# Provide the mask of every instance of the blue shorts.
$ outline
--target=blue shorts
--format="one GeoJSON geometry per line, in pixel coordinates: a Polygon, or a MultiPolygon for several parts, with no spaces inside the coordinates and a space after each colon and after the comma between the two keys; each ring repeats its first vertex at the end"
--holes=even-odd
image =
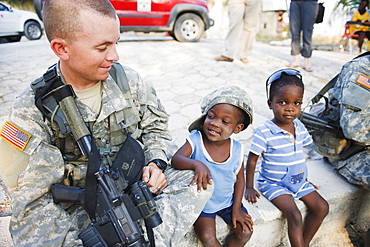
{"type": "Polygon", "coordinates": [[[291,183],[289,182],[284,181],[277,183],[261,176],[259,176],[261,177],[257,180],[259,189],[264,196],[269,200],[271,201],[277,197],[281,195],[289,194],[290,196],[291,194],[294,199],[299,199],[308,194],[316,190],[312,184],[305,180],[299,182],[299,183],[294,184],[298,187],[292,189],[291,183]]]}
{"type": "MultiPolygon", "coordinates": [[[[214,213],[206,213],[202,211],[199,217],[206,217],[215,219],[217,214],[219,216],[225,221],[226,224],[231,225],[232,225],[232,206],[229,207],[224,209],[223,209],[214,213]]],[[[242,205],[241,204],[241,208],[244,212],[248,214],[248,212],[246,208],[242,205]]]]}

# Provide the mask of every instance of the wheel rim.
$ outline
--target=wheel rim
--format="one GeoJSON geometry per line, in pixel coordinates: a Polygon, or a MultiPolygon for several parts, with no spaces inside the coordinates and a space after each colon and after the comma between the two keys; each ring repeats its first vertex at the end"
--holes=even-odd
{"type": "Polygon", "coordinates": [[[38,38],[41,34],[41,32],[39,28],[35,25],[30,25],[28,29],[28,34],[29,32],[30,37],[34,38],[38,38]]]}
{"type": "Polygon", "coordinates": [[[186,38],[188,40],[195,39],[197,36],[199,32],[199,27],[197,23],[193,20],[189,19],[183,22],[181,26],[181,32],[182,36],[186,38]]]}

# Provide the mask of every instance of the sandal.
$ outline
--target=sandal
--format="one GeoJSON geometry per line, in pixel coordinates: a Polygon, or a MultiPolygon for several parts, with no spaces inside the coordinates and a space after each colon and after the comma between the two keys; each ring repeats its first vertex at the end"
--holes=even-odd
{"type": "Polygon", "coordinates": [[[214,59],[217,61],[232,62],[233,62],[234,59],[228,57],[221,55],[223,56],[217,57],[214,59]]]}
{"type": "Polygon", "coordinates": [[[303,67],[303,69],[307,72],[312,72],[313,70],[309,67],[303,67]]]}
{"type": "Polygon", "coordinates": [[[249,60],[246,58],[241,58],[240,61],[245,64],[249,63],[249,60]]]}

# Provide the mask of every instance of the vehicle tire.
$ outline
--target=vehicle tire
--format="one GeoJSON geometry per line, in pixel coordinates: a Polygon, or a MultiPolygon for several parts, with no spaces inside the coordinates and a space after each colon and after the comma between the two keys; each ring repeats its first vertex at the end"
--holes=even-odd
{"type": "Polygon", "coordinates": [[[199,41],[203,34],[204,30],[204,23],[201,18],[197,15],[192,13],[188,13],[182,15],[177,19],[175,23],[173,32],[176,40],[182,42],[195,42],[199,41]]]}
{"type": "Polygon", "coordinates": [[[168,33],[172,38],[176,40],[175,36],[173,31],[168,31],[168,33]]]}
{"type": "Polygon", "coordinates": [[[30,21],[25,24],[24,33],[26,37],[30,40],[37,40],[41,38],[42,34],[42,32],[40,24],[35,21],[30,21]]]}

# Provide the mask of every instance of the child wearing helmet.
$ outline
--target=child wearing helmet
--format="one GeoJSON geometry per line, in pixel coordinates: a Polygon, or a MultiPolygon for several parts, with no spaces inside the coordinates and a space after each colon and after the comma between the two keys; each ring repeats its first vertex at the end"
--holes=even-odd
{"type": "Polygon", "coordinates": [[[231,134],[236,134],[247,128],[252,121],[252,103],[247,93],[243,90],[236,86],[227,86],[216,90],[206,96],[201,105],[202,115],[190,125],[189,130],[191,133],[187,139],[185,144],[176,152],[172,159],[172,166],[177,169],[189,169],[194,170],[194,176],[190,184],[197,183],[199,192],[202,188],[206,190],[208,184],[214,184],[214,191],[212,196],[206,204],[202,212],[194,224],[195,231],[198,237],[205,247],[210,246],[221,246],[216,235],[216,228],[215,219],[216,215],[221,216],[227,224],[233,227],[232,232],[228,237],[226,241],[226,246],[244,246],[251,237],[253,229],[253,224],[252,219],[248,212],[242,204],[243,193],[245,184],[244,175],[244,149],[241,143],[231,138],[231,134]]]}
{"type": "Polygon", "coordinates": [[[287,219],[288,227],[288,233],[291,246],[308,246],[313,237],[328,213],[329,207],[325,199],[321,197],[312,184],[307,181],[307,169],[303,147],[312,143],[312,139],[302,122],[297,118],[300,114],[304,90],[301,73],[294,69],[284,69],[275,72],[267,79],[266,86],[266,90],[269,108],[273,111],[274,116],[272,120],[268,120],[262,125],[258,127],[253,135],[247,162],[246,175],[246,188],[245,197],[248,202],[255,203],[260,195],[253,187],[254,181],[254,174],[257,161],[260,155],[262,159],[261,167],[259,172],[258,185],[260,192],[280,210],[287,219]],[[306,217],[304,222],[302,222],[302,216],[294,200],[299,198],[308,208],[306,217]]]}

